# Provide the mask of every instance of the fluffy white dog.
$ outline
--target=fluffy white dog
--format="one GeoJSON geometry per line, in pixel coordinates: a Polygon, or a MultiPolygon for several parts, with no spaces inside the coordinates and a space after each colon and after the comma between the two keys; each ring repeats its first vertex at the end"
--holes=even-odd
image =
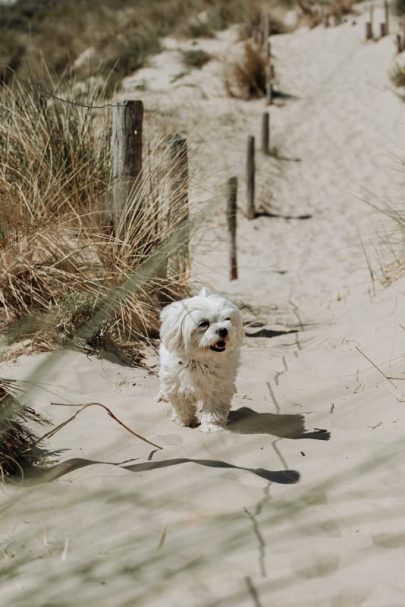
{"type": "Polygon", "coordinates": [[[159,400],[169,401],[173,408],[173,419],[188,427],[198,426],[196,402],[202,400],[201,431],[210,432],[221,430],[226,425],[232,397],[235,392],[235,382],[244,330],[238,308],[228,300],[203,288],[199,295],[172,303],[163,309],[161,316],[160,377],[160,391],[159,400]]]}

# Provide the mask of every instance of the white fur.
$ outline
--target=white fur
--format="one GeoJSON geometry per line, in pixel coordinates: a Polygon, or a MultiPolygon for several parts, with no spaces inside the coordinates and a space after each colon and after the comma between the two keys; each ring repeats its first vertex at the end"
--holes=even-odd
{"type": "Polygon", "coordinates": [[[203,289],[199,295],[173,303],[164,308],[161,315],[160,378],[160,400],[168,400],[173,407],[174,419],[185,426],[194,427],[198,425],[197,414],[197,401],[202,401],[201,430],[206,433],[221,430],[226,425],[232,397],[236,390],[235,381],[239,361],[240,347],[243,339],[244,331],[238,308],[227,299],[203,289]],[[224,351],[213,351],[211,347],[221,348],[225,345],[224,351]],[[207,321],[208,325],[201,326],[202,321],[207,321]],[[226,329],[227,335],[223,336],[226,329]]]}

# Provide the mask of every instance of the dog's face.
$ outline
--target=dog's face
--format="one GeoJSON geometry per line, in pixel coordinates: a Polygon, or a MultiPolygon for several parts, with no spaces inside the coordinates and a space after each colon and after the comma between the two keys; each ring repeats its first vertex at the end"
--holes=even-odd
{"type": "Polygon", "coordinates": [[[244,332],[238,308],[228,300],[216,294],[209,293],[204,289],[199,295],[170,304],[161,313],[161,341],[168,350],[186,354],[192,357],[201,358],[220,356],[224,356],[242,343],[244,332]]]}

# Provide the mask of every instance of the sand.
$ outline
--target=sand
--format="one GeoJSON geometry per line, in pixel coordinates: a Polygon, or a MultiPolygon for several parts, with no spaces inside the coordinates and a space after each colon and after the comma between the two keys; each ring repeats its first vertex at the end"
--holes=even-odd
{"type": "Polygon", "coordinates": [[[289,95],[270,108],[272,140],[280,158],[257,156],[258,205],[283,217],[259,217],[250,223],[239,214],[239,280],[229,283],[223,186],[230,175],[239,175],[239,208],[244,209],[244,155],[247,134],[258,135],[264,100],[246,102],[227,98],[223,84],[223,59],[238,51],[234,29],[197,44],[216,57],[202,69],[173,80],[183,70],[178,49],[190,43],[166,40],[167,49],[126,82],[127,95],[142,96],[149,116],[157,109],[189,135],[193,210],[205,209],[209,217],[194,241],[193,283],[208,285],[241,303],[248,328],[229,428],[219,435],[208,435],[172,424],[167,406],[154,402],[158,389],[156,354],[149,352],[150,370],[130,368],[74,352],[24,357],[1,366],[1,376],[29,380],[25,400],[59,424],[75,410],[50,404],[101,402],[132,428],[163,448],[159,450],[136,439],[98,408],[89,408],[47,442],[56,460],[46,475],[27,485],[1,488],[2,604],[9,606],[210,606],[391,607],[404,605],[405,527],[404,470],[405,342],[404,277],[383,288],[379,274],[372,281],[363,248],[374,263],[380,254],[388,264],[390,255],[379,236],[387,223],[367,202],[398,204],[402,177],[399,169],[404,131],[404,104],[391,88],[387,75],[395,50],[393,35],[370,45],[363,42],[365,15],[360,15],[337,28],[305,30],[272,38],[278,89],[289,95]],[[310,219],[293,219],[306,213],[310,219]]]}

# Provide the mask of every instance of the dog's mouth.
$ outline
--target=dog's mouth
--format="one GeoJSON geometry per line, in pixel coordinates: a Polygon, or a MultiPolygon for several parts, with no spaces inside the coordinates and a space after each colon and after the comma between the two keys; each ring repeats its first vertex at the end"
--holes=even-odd
{"type": "Polygon", "coordinates": [[[220,340],[210,347],[211,350],[217,352],[221,352],[225,351],[226,347],[226,343],[224,340],[220,340]]]}

